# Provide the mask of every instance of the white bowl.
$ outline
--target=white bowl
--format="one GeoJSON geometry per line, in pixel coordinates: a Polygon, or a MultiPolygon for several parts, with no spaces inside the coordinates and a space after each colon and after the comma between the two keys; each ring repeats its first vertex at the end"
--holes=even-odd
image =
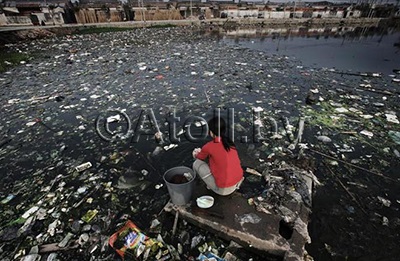
{"type": "Polygon", "coordinates": [[[214,202],[214,198],[211,196],[206,196],[208,195],[204,196],[203,196],[196,199],[196,200],[198,207],[203,208],[209,208],[213,206],[214,202]]]}

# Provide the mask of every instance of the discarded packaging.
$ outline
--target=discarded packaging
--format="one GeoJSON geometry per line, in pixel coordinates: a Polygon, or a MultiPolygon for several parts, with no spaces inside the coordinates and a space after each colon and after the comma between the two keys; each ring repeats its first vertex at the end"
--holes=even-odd
{"type": "Polygon", "coordinates": [[[10,194],[0,202],[2,203],[0,204],[6,204],[10,202],[14,197],[15,199],[15,195],[11,194],[10,194]]]}
{"type": "Polygon", "coordinates": [[[58,245],[59,247],[64,248],[68,243],[71,239],[73,235],[72,233],[68,233],[64,238],[58,245]]]}
{"type": "Polygon", "coordinates": [[[84,163],[80,165],[75,168],[77,170],[75,171],[81,172],[92,167],[92,166],[91,162],[88,162],[84,163]]]}
{"type": "Polygon", "coordinates": [[[88,210],[86,214],[81,218],[82,220],[83,221],[87,223],[91,223],[89,222],[95,217],[98,212],[98,210],[96,209],[92,210],[88,210]]]}
{"type": "Polygon", "coordinates": [[[156,256],[161,250],[160,256],[157,256],[157,261],[161,258],[170,255],[168,251],[161,242],[150,238],[141,232],[140,230],[132,221],[128,220],[124,226],[110,237],[109,241],[109,245],[116,250],[116,251],[122,258],[126,258],[128,255],[130,259],[139,260],[142,254],[147,252],[151,256],[156,256]]]}

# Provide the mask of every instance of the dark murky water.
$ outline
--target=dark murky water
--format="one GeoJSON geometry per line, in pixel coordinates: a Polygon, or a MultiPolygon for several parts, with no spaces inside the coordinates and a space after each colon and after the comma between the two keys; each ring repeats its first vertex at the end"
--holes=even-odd
{"type": "MultiPolygon", "coordinates": [[[[365,120],[349,113],[333,123],[331,118],[327,117],[306,124],[304,142],[313,148],[342,159],[356,162],[367,169],[381,172],[391,180],[345,166],[328,166],[356,197],[352,199],[318,156],[316,174],[323,184],[314,195],[314,206],[310,228],[312,244],[306,247],[316,260],[372,259],[389,260],[396,258],[399,226],[399,159],[392,153],[398,146],[387,136],[388,130],[400,131],[398,125],[387,123],[384,113],[392,115],[399,112],[399,94],[386,95],[357,89],[360,84],[369,84],[394,91],[399,88],[388,75],[399,68],[399,51],[393,44],[398,43],[399,33],[390,31],[384,35],[371,33],[374,29],[348,29],[338,35],[330,30],[321,29],[319,35],[314,33],[308,37],[304,30],[298,30],[299,37],[294,37],[294,33],[271,32],[266,37],[256,32],[256,37],[245,31],[246,39],[229,33],[222,39],[209,38],[176,29],[169,30],[142,30],[86,36],[74,36],[38,41],[14,48],[31,51],[44,50],[48,56],[32,62],[30,66],[20,66],[0,76],[2,109],[0,130],[3,138],[0,153],[0,173],[5,173],[0,182],[3,186],[2,199],[11,193],[18,196],[3,208],[1,225],[16,218],[38,201],[38,195],[47,195],[43,188],[59,174],[64,174],[67,185],[57,190],[58,204],[66,208],[82,199],[76,190],[84,184],[89,190],[99,183],[103,184],[101,189],[92,195],[94,201],[60,216],[66,230],[69,220],[79,220],[89,209],[100,208],[97,221],[103,228],[102,234],[112,234],[121,216],[129,215],[139,227],[148,228],[152,216],[158,213],[168,200],[167,188],[156,189],[155,185],[163,184],[162,174],[170,168],[181,165],[190,166],[193,160],[190,152],[203,144],[190,142],[183,138],[177,148],[154,155],[157,145],[151,135],[142,135],[138,143],[127,140],[103,141],[96,132],[94,122],[99,114],[105,116],[110,108],[125,109],[135,128],[141,108],[152,108],[162,131],[168,133],[165,117],[174,107],[181,118],[177,131],[183,127],[183,122],[190,116],[210,117],[214,108],[235,108],[235,121],[243,131],[237,131],[238,149],[243,165],[257,167],[260,172],[265,166],[258,160],[289,152],[281,150],[289,145],[286,139],[267,141],[267,145],[240,142],[241,135],[249,135],[253,126],[251,107],[263,107],[265,116],[272,116],[278,120],[286,116],[292,125],[296,125],[300,113],[334,113],[334,108],[344,106],[372,116],[365,120]],[[144,168],[150,174],[139,178],[150,182],[131,190],[110,189],[106,183],[116,184],[120,176],[131,169],[140,173],[144,168]],[[343,75],[320,67],[336,68],[340,71],[363,72],[383,72],[382,78],[365,78],[355,75],[343,75]],[[303,103],[310,88],[318,88],[322,99],[321,105],[307,106],[303,103]],[[94,168],[77,175],[73,173],[73,167],[87,161],[93,162],[94,168]],[[316,137],[320,135],[328,135],[335,141],[328,144],[317,143],[316,137]],[[373,140],[357,134],[365,128],[374,132],[373,140]],[[391,207],[383,207],[377,196],[391,200],[391,207]],[[344,134],[343,130],[357,132],[354,136],[344,134]],[[382,225],[383,216],[389,219],[389,225],[382,225]],[[66,98],[59,101],[53,98],[60,95],[66,98]],[[31,99],[42,96],[48,97],[37,101],[31,99]],[[29,124],[40,118],[43,123],[29,124]],[[62,194],[71,195],[67,202],[62,194]],[[360,40],[360,34],[368,36],[360,40]]],[[[6,244],[4,250],[13,252],[16,244],[6,244]]],[[[46,199],[45,208],[52,208],[55,203],[46,199]]],[[[285,133],[279,120],[279,133],[285,133]]],[[[57,237],[51,242],[59,242],[63,238],[57,237]]],[[[52,222],[52,216],[43,222],[52,222]]],[[[192,236],[201,232],[194,231],[192,236]]]]}
{"type": "Polygon", "coordinates": [[[299,59],[307,67],[319,67],[333,68],[339,70],[349,70],[355,72],[379,72],[387,74],[391,74],[394,69],[400,69],[400,31],[392,28],[360,27],[351,27],[349,28],[339,27],[319,28],[309,29],[305,28],[287,29],[277,29],[255,30],[245,29],[236,31],[228,32],[224,39],[226,42],[239,44],[248,48],[267,52],[271,54],[285,55],[299,59]]]}
{"type": "MultiPolygon", "coordinates": [[[[400,160],[394,156],[380,155],[375,161],[387,161],[386,167],[365,167],[370,170],[380,169],[383,174],[398,180],[388,181],[361,170],[353,169],[348,166],[338,166],[333,172],[325,165],[318,163],[316,173],[325,186],[317,188],[313,200],[313,211],[309,227],[312,243],[306,247],[310,254],[317,260],[397,260],[400,252],[393,242],[399,242],[399,199],[397,195],[399,179],[400,160]],[[380,206],[376,198],[382,195],[390,198],[392,203],[391,208],[380,206]],[[382,225],[387,217],[392,225],[382,225]],[[353,182],[360,182],[357,186],[353,182]]],[[[274,55],[284,55],[291,58],[295,57],[307,68],[327,68],[350,73],[371,72],[381,73],[385,76],[392,75],[400,68],[400,33],[399,29],[373,28],[330,28],[308,29],[300,28],[292,30],[283,29],[249,30],[245,29],[229,32],[223,37],[223,42],[236,46],[240,46],[274,55]]],[[[380,152],[359,144],[354,158],[380,154],[380,152]]],[[[398,86],[379,83],[387,89],[399,90],[398,86]]],[[[354,79],[353,88],[358,87],[358,80],[354,79]]],[[[399,149],[398,145],[392,143],[393,148],[399,149]]],[[[395,112],[399,113],[399,107],[395,106],[395,112]]],[[[324,160],[317,155],[318,162],[324,160]]],[[[338,88],[333,84],[330,89],[338,88]]],[[[308,126],[311,133],[312,126],[308,126]]],[[[313,137],[307,136],[307,140],[313,137]]]]}

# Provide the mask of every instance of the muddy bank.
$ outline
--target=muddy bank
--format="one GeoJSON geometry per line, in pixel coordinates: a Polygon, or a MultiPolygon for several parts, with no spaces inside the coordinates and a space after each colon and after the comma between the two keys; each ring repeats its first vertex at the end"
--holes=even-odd
{"type": "Polygon", "coordinates": [[[77,29],[75,28],[50,28],[46,29],[38,28],[31,28],[33,29],[25,30],[20,30],[0,32],[0,46],[11,43],[15,43],[21,41],[25,41],[42,38],[49,37],[59,36],[73,33],[77,31],[77,29]]]}

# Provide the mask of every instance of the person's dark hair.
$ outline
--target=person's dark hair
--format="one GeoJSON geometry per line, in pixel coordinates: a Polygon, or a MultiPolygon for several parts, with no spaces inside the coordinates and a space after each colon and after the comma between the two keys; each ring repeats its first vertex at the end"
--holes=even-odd
{"type": "Polygon", "coordinates": [[[224,120],[222,118],[218,117],[214,117],[208,121],[208,124],[209,130],[213,132],[215,136],[216,136],[220,137],[224,147],[226,151],[228,151],[232,148],[236,148],[235,144],[234,143],[226,134],[226,124],[224,120]],[[219,120],[219,124],[218,122],[219,120]]]}

